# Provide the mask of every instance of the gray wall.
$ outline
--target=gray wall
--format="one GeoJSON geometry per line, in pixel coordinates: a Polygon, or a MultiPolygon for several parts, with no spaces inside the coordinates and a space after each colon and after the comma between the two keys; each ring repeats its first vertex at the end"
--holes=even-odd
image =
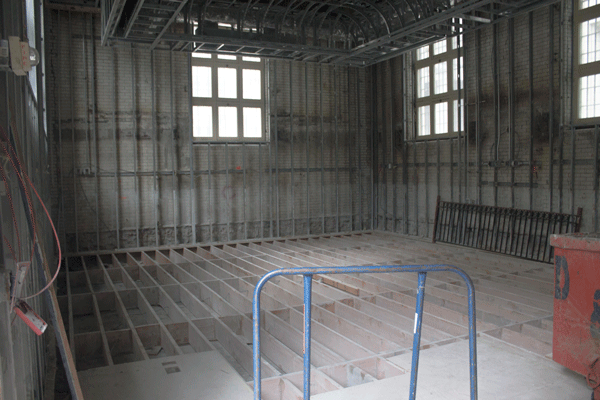
{"type": "MultiPolygon", "coordinates": [[[[0,235],[2,239],[0,249],[0,398],[7,400],[44,398],[45,385],[44,380],[46,364],[48,359],[47,347],[54,330],[51,325],[40,338],[22,321],[11,312],[9,295],[10,275],[15,273],[17,261],[30,261],[32,242],[17,176],[7,159],[3,147],[6,143],[2,135],[0,150],[0,159],[5,180],[0,178],[0,235]],[[8,194],[12,200],[12,206],[8,194]]],[[[26,171],[44,202],[49,204],[48,146],[44,125],[44,109],[37,104],[44,104],[43,67],[37,66],[26,76],[20,77],[11,72],[0,72],[0,124],[3,132],[12,137],[17,146],[22,170],[26,171]]],[[[41,1],[30,0],[26,1],[8,0],[0,3],[0,34],[2,39],[12,36],[17,36],[39,50],[43,60],[44,55],[42,38],[43,24],[41,1]]],[[[35,195],[31,192],[38,230],[37,242],[43,249],[51,270],[55,269],[54,245],[48,221],[35,195]]],[[[22,296],[32,295],[40,290],[40,264],[33,262],[28,273],[22,296]]],[[[26,301],[46,322],[51,323],[47,303],[47,294],[26,301]]],[[[50,347],[48,351],[52,354],[56,348],[50,347]]]]}
{"type": "Polygon", "coordinates": [[[597,205],[598,193],[597,149],[598,134],[593,127],[571,126],[572,61],[571,5],[558,3],[466,35],[463,53],[465,60],[466,88],[461,94],[466,104],[467,132],[459,138],[423,141],[411,141],[415,128],[412,85],[413,68],[411,55],[375,66],[372,72],[377,80],[373,88],[376,110],[373,121],[376,149],[375,191],[376,227],[380,229],[427,237],[432,235],[436,198],[439,194],[442,200],[567,213],[575,213],[578,207],[583,207],[582,231],[598,231],[597,205]],[[406,91],[401,89],[406,80],[406,91]]]}
{"type": "Polygon", "coordinates": [[[99,15],[51,11],[48,23],[48,68],[49,124],[55,157],[52,167],[55,211],[60,217],[60,228],[67,251],[77,251],[233,240],[359,230],[371,227],[371,193],[369,77],[366,70],[277,60],[268,63],[270,99],[270,141],[262,144],[190,144],[190,117],[189,62],[187,54],[131,48],[126,44],[103,48],[99,41],[99,15]]]}
{"type": "Polygon", "coordinates": [[[437,194],[444,200],[569,213],[583,206],[583,231],[598,231],[597,205],[596,136],[594,128],[571,127],[571,5],[559,3],[482,29],[465,37],[465,88],[467,132],[458,138],[423,141],[412,140],[415,129],[412,56],[408,54],[367,69],[359,69],[271,60],[269,64],[271,141],[258,145],[190,145],[189,90],[189,60],[186,54],[136,49],[124,44],[109,48],[100,46],[98,15],[51,11],[49,27],[49,127],[53,141],[53,202],[68,251],[76,251],[324,233],[375,228],[426,237],[431,236],[437,194]]]}

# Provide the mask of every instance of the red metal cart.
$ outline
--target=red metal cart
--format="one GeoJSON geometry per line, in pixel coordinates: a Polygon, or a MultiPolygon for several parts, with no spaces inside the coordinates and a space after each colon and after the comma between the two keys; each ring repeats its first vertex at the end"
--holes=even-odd
{"type": "Polygon", "coordinates": [[[550,244],[555,247],[554,256],[555,271],[553,337],[553,359],[562,365],[585,376],[589,385],[594,391],[592,398],[600,399],[600,234],[575,233],[571,234],[551,235],[550,244]]]}

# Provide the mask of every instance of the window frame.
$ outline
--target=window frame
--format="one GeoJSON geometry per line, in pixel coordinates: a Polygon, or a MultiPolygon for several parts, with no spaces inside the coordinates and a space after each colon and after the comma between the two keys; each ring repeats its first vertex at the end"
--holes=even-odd
{"type": "Polygon", "coordinates": [[[581,78],[600,74],[600,60],[584,64],[580,64],[581,60],[581,26],[584,22],[598,18],[600,18],[600,3],[583,9],[581,7],[582,0],[577,0],[573,18],[574,42],[574,51],[573,58],[575,61],[573,67],[573,92],[574,112],[573,119],[575,124],[594,124],[600,122],[600,115],[586,118],[580,118],[580,89],[581,78]]]}
{"type": "Polygon", "coordinates": [[[464,54],[461,50],[463,43],[462,35],[455,35],[431,43],[415,50],[414,73],[415,105],[416,124],[414,134],[414,140],[431,140],[440,138],[455,137],[464,132],[464,96],[460,96],[462,113],[458,112],[463,122],[458,124],[461,130],[455,132],[454,109],[454,101],[459,101],[459,92],[464,92],[465,82],[464,77],[464,54]],[[447,133],[435,133],[436,125],[435,112],[436,104],[447,103],[447,133]],[[446,61],[446,92],[435,94],[435,65],[446,61]],[[429,96],[419,97],[420,92],[419,71],[424,68],[429,68],[429,96]],[[429,105],[429,134],[419,135],[421,131],[419,109],[429,105]],[[446,41],[446,51],[439,54],[434,54],[434,46],[441,41],[446,41]],[[463,71],[460,80],[454,76],[454,70],[453,66],[454,60],[459,60],[458,71],[463,71]],[[425,47],[429,47],[429,57],[419,60],[419,51],[425,47]],[[454,90],[454,82],[456,78],[458,88],[454,90]]]}
{"type": "Polygon", "coordinates": [[[193,143],[216,142],[232,142],[236,143],[247,142],[269,142],[269,128],[267,121],[268,89],[267,91],[266,60],[262,58],[258,61],[248,61],[243,59],[251,56],[209,53],[191,53],[190,73],[191,75],[194,67],[211,67],[211,97],[198,97],[193,95],[193,75],[190,80],[192,84],[190,88],[191,96],[191,116],[192,126],[190,132],[193,143]],[[219,107],[235,107],[237,111],[237,137],[219,137],[219,107]],[[211,107],[212,115],[212,137],[206,137],[194,136],[194,109],[198,106],[211,107]],[[219,98],[218,73],[219,68],[234,68],[236,72],[236,98],[219,98]],[[243,70],[259,70],[261,76],[260,89],[260,100],[243,98],[243,70]],[[244,108],[261,108],[261,137],[244,137],[244,108]],[[218,56],[234,56],[236,60],[223,59],[218,56]],[[211,56],[206,58],[193,55],[196,54],[205,54],[211,56]]]}

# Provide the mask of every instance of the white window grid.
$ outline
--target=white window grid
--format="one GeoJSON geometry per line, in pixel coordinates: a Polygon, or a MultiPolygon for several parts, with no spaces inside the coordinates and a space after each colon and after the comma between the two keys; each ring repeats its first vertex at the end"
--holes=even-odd
{"type": "Polygon", "coordinates": [[[600,74],[585,76],[580,78],[579,87],[579,117],[583,119],[596,117],[600,116],[600,74]]]}
{"type": "Polygon", "coordinates": [[[418,91],[417,95],[419,98],[426,97],[430,95],[430,84],[429,67],[425,67],[417,70],[417,85],[418,91]]]}
{"type": "Polygon", "coordinates": [[[416,137],[420,139],[435,138],[442,136],[456,136],[459,131],[463,132],[465,128],[464,115],[464,102],[461,97],[459,106],[459,99],[463,94],[459,93],[464,87],[464,58],[458,56],[462,50],[462,35],[445,39],[420,48],[416,50],[415,72],[416,86],[416,112],[417,116],[416,137]]]}
{"type": "Polygon", "coordinates": [[[204,53],[192,53],[192,118],[193,126],[192,133],[194,141],[264,141],[268,140],[265,110],[266,105],[265,63],[261,58],[231,55],[220,55],[204,53]]]}
{"type": "Polygon", "coordinates": [[[438,55],[446,52],[447,50],[447,40],[445,39],[443,39],[433,44],[433,53],[434,55],[438,55]]]}
{"type": "Polygon", "coordinates": [[[425,46],[418,49],[417,50],[417,60],[423,60],[429,58],[429,46],[425,46]]]}
{"type": "Polygon", "coordinates": [[[434,94],[442,94],[448,92],[448,79],[447,60],[439,63],[434,64],[434,94]]]}
{"type": "Polygon", "coordinates": [[[424,106],[418,107],[418,136],[428,136],[431,134],[430,123],[431,125],[430,108],[429,104],[424,106]]]}
{"type": "Polygon", "coordinates": [[[575,85],[574,90],[575,114],[573,115],[574,123],[582,123],[587,124],[600,122],[600,0],[582,0],[575,3],[578,7],[574,14],[575,36],[575,60],[574,71],[575,85]]]}
{"type": "Polygon", "coordinates": [[[435,134],[443,134],[448,133],[448,102],[440,102],[435,104],[435,112],[434,116],[435,122],[435,134]]]}
{"type": "Polygon", "coordinates": [[[585,64],[600,61],[600,17],[582,22],[580,26],[580,64],[585,64]]]}

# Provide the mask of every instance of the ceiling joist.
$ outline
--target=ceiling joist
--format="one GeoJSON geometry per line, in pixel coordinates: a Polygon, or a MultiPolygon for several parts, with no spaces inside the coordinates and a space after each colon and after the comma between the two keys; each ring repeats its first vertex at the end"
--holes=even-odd
{"type": "MultiPolygon", "coordinates": [[[[558,0],[419,0],[101,0],[102,30],[102,45],[120,42],[136,43],[151,49],[228,53],[357,66],[368,66],[391,58],[441,38],[468,32],[533,9],[556,2],[558,0]]],[[[56,6],[72,0],[47,0],[56,6]]]]}

